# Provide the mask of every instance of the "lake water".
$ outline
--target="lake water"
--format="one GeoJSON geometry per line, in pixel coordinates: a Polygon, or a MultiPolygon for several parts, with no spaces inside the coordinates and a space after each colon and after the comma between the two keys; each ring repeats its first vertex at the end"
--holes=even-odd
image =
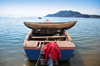
{"type": "Polygon", "coordinates": [[[29,62],[29,61],[26,56],[25,58],[25,53],[23,47],[23,43],[25,38],[27,34],[30,30],[30,29],[26,27],[23,23],[24,21],[33,22],[43,22],[47,19],[48,19],[53,22],[62,22],[73,21],[77,20],[78,21],[75,26],[68,30],[66,30],[70,35],[71,36],[76,47],[73,53],[74,56],[70,58],[70,61],[68,62],[59,62],[59,65],[57,66],[100,66],[100,19],[96,18],[77,18],[55,17],[42,17],[42,19],[38,19],[38,17],[25,17],[23,18],[0,18],[0,66],[34,66],[35,64],[35,62],[29,62]]]}

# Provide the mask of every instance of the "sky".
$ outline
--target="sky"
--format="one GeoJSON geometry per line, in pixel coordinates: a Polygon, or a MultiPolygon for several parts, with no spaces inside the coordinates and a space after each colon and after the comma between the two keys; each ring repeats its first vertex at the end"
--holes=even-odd
{"type": "Polygon", "coordinates": [[[50,14],[57,13],[59,11],[63,11],[68,10],[77,11],[83,14],[96,15],[100,15],[100,0],[0,0],[0,17],[42,17],[48,15],[46,14],[50,14]]]}

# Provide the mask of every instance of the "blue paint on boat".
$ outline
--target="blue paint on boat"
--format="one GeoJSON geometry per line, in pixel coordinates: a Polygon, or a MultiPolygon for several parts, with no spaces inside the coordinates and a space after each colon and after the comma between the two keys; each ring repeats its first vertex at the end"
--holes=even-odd
{"type": "Polygon", "coordinates": [[[60,50],[61,54],[61,56],[60,60],[64,61],[62,60],[68,60],[71,56],[74,50],[60,50]]]}
{"type": "Polygon", "coordinates": [[[37,60],[40,54],[40,50],[35,50],[29,49],[25,49],[26,54],[29,60],[37,60]]]}
{"type": "MultiPolygon", "coordinates": [[[[33,49],[35,50],[29,49],[25,49],[25,51],[27,55],[30,60],[37,60],[40,54],[40,50],[37,50],[33,49]]],[[[60,60],[63,61],[64,60],[68,60],[71,56],[74,50],[60,50],[61,54],[61,56],[60,60]]]]}

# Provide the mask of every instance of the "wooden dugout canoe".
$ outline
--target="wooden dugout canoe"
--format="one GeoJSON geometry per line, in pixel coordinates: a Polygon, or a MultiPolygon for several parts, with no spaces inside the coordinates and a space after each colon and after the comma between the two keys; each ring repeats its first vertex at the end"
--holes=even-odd
{"type": "Polygon", "coordinates": [[[76,24],[77,21],[72,21],[70,22],[55,23],[40,23],[36,22],[38,23],[34,22],[24,22],[24,23],[28,28],[35,29],[61,29],[59,30],[64,29],[68,29],[72,27],[76,24]]]}

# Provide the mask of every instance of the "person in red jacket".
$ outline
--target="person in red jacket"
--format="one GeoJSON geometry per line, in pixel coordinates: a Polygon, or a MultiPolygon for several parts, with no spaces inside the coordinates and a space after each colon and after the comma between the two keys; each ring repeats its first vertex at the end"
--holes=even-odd
{"type": "Polygon", "coordinates": [[[61,54],[58,46],[57,43],[53,42],[49,42],[51,43],[46,44],[43,49],[43,53],[45,54],[45,60],[46,64],[49,57],[53,59],[55,62],[60,58],[61,58],[61,54]]]}

